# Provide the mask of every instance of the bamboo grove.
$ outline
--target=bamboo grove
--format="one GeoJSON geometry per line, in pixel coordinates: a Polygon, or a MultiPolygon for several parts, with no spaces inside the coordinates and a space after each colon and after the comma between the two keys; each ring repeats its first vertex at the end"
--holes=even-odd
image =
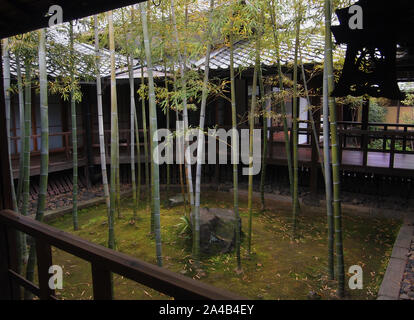
{"type": "MultiPolygon", "coordinates": [[[[255,0],[246,2],[238,1],[208,0],[201,8],[193,0],[161,0],[159,6],[149,2],[90,17],[77,23],[60,26],[55,31],[66,36],[68,40],[64,45],[55,43],[47,37],[49,30],[41,30],[3,41],[4,80],[8,126],[10,126],[10,94],[16,93],[19,104],[19,123],[21,128],[19,169],[20,175],[12,187],[14,210],[24,215],[29,215],[31,114],[33,89],[40,93],[41,137],[40,185],[35,219],[42,221],[47,197],[49,153],[48,93],[59,95],[70,104],[72,133],[73,188],[72,213],[74,231],[80,228],[78,217],[78,136],[77,120],[82,94],[80,84],[83,76],[77,69],[77,64],[86,63],[93,70],[89,76],[96,82],[97,116],[101,181],[107,208],[108,247],[115,250],[122,236],[115,233],[115,225],[123,216],[120,189],[120,135],[117,84],[117,53],[128,57],[122,66],[128,73],[129,89],[130,171],[133,202],[133,223],[141,223],[139,214],[151,215],[151,225],[147,226],[148,236],[155,242],[154,257],[158,266],[163,267],[163,257],[161,231],[161,217],[170,197],[172,168],[167,166],[167,194],[164,200],[160,191],[160,168],[155,158],[158,126],[157,111],[161,108],[167,120],[167,129],[175,130],[168,142],[181,139],[178,128],[170,128],[172,116],[183,123],[183,136],[193,134],[198,140],[196,164],[190,164],[185,153],[184,165],[179,165],[180,188],[185,208],[184,216],[192,231],[192,256],[198,268],[202,268],[200,245],[200,214],[203,203],[202,159],[207,129],[205,124],[206,110],[210,96],[226,97],[231,109],[232,142],[236,140],[236,131],[246,121],[250,129],[249,142],[250,171],[253,165],[253,129],[262,123],[262,171],[260,177],[260,208],[255,208],[253,200],[254,176],[250,175],[248,181],[248,225],[242,228],[247,237],[244,242],[240,229],[239,176],[240,168],[235,161],[232,166],[233,208],[235,220],[235,247],[236,273],[242,273],[243,261],[254,253],[254,215],[266,212],[265,194],[267,145],[269,134],[268,122],[279,118],[282,124],[292,205],[291,232],[292,242],[297,238],[300,225],[301,208],[299,204],[298,171],[298,98],[307,98],[312,121],[315,106],[310,105],[305,69],[302,60],[302,48],[314,33],[322,33],[325,37],[325,61],[323,67],[323,103],[321,107],[324,122],[331,126],[323,125],[323,150],[317,149],[323,168],[326,195],[328,275],[338,282],[338,296],[344,297],[344,269],[342,236],[340,183],[335,99],[330,96],[334,86],[333,44],[330,30],[333,8],[346,5],[346,1],[315,0],[311,1],[255,0]],[[250,40],[254,47],[251,101],[246,119],[238,118],[235,80],[242,70],[235,67],[234,45],[241,40],[250,40]],[[210,78],[210,58],[212,51],[219,48],[228,48],[230,53],[230,67],[225,81],[210,78]],[[104,114],[101,72],[102,64],[102,48],[110,51],[110,114],[104,114]],[[264,48],[274,50],[277,73],[274,78],[263,75],[261,52],[264,48]],[[85,63],[75,52],[76,42],[88,42],[94,49],[94,53],[85,63]],[[282,46],[294,47],[294,58],[287,66],[293,76],[289,78],[283,65],[282,46]],[[55,62],[60,70],[59,75],[53,79],[47,72],[47,63],[55,62]],[[12,83],[10,73],[10,54],[16,59],[16,82],[12,83]],[[194,71],[190,62],[205,58],[204,68],[194,71]],[[110,119],[110,140],[105,136],[104,119],[110,119]],[[155,72],[161,67],[164,73],[164,81],[155,81],[155,72]],[[264,85],[269,83],[278,88],[277,92],[267,92],[264,85]],[[289,98],[293,101],[292,115],[288,115],[286,104],[289,98]],[[189,113],[198,112],[198,121],[190,124],[189,113]],[[109,147],[110,157],[105,155],[109,147]],[[144,165],[135,165],[143,160],[144,165]]],[[[18,235],[20,271],[33,280],[35,263],[34,246],[30,238],[18,235]]],[[[236,148],[232,148],[232,157],[237,158],[236,148]]],[[[188,140],[184,139],[183,147],[188,148],[188,140]]]]}

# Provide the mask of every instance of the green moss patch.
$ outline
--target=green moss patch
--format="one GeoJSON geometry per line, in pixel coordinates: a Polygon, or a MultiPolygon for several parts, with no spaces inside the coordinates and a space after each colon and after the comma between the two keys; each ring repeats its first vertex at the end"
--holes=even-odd
{"type": "MultiPolygon", "coordinates": [[[[162,249],[165,268],[252,299],[307,299],[308,291],[314,291],[324,299],[335,299],[336,282],[327,279],[327,235],[326,216],[323,209],[309,209],[303,207],[299,220],[298,237],[296,241],[290,240],[290,208],[267,200],[267,211],[263,213],[256,211],[253,218],[252,256],[246,257],[247,240],[242,239],[242,260],[243,272],[239,274],[235,272],[236,264],[234,253],[202,257],[201,270],[195,268],[191,255],[191,240],[186,233],[182,233],[183,223],[184,207],[162,208],[161,215],[162,249]]],[[[347,290],[347,299],[375,299],[387,265],[397,233],[401,224],[399,220],[359,217],[345,211],[343,217],[345,273],[351,265],[360,265],[363,269],[363,290],[347,290]]],[[[137,221],[132,222],[132,199],[123,199],[122,204],[122,219],[115,219],[115,233],[117,241],[117,250],[156,265],[154,237],[150,233],[150,213],[145,204],[141,203],[137,221]]],[[[64,271],[63,290],[56,292],[62,299],[92,299],[91,268],[90,263],[53,248],[53,263],[62,266],[64,271]]],[[[107,242],[107,213],[105,205],[85,209],[79,212],[79,231],[73,232],[71,216],[59,218],[50,224],[59,229],[70,232],[90,241],[105,246],[107,242]]],[[[116,299],[172,299],[118,275],[114,275],[114,293],[116,299]]],[[[214,208],[232,208],[232,196],[228,194],[210,192],[202,195],[202,206],[214,208]]],[[[247,231],[247,199],[240,198],[240,207],[243,229],[247,231]]],[[[259,208],[260,204],[256,202],[253,207],[259,208]]],[[[347,274],[346,283],[351,275],[347,274]]]]}

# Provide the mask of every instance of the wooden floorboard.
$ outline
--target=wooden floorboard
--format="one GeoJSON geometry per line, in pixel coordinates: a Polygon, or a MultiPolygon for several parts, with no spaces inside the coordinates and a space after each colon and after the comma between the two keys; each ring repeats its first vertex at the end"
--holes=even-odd
{"type": "MultiPolygon", "coordinates": [[[[362,151],[348,150],[343,150],[341,166],[343,170],[362,172],[380,173],[390,175],[403,175],[414,176],[414,154],[394,154],[394,168],[389,170],[390,162],[390,153],[378,152],[368,152],[367,166],[363,168],[363,155],[362,151]]],[[[267,159],[267,164],[280,165],[286,165],[287,160],[285,147],[283,142],[278,141],[269,146],[269,152],[272,156],[267,159]]],[[[49,172],[57,172],[73,168],[72,158],[67,159],[65,153],[59,154],[50,154],[49,172]]],[[[298,151],[299,165],[309,167],[311,166],[312,151],[310,147],[301,146],[298,151]]],[[[40,175],[40,156],[31,156],[31,176],[40,175]]],[[[130,161],[129,151],[126,151],[124,147],[121,151],[120,162],[127,165],[130,161]]],[[[19,159],[14,159],[12,162],[14,177],[19,178],[19,159]]],[[[79,154],[79,167],[84,167],[87,163],[86,157],[82,154],[79,154]]],[[[97,149],[93,155],[93,161],[95,165],[100,165],[100,157],[97,149]]],[[[144,163],[144,150],[141,151],[141,163],[144,163]]],[[[110,158],[107,154],[107,164],[110,165],[110,158]]]]}

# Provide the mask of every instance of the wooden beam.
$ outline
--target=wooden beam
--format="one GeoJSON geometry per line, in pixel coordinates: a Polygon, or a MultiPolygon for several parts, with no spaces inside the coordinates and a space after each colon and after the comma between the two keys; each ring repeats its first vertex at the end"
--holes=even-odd
{"type": "MultiPolygon", "coordinates": [[[[365,98],[363,99],[362,112],[362,123],[361,130],[365,131],[368,130],[369,124],[369,110],[370,102],[369,98],[365,98]]],[[[365,167],[367,166],[368,152],[368,142],[369,138],[367,134],[363,134],[361,138],[361,146],[363,154],[363,162],[362,166],[365,167]]]]}
{"type": "Polygon", "coordinates": [[[16,214],[10,210],[4,210],[0,212],[0,226],[2,225],[9,229],[17,229],[32,236],[37,240],[76,256],[113,273],[118,274],[160,292],[177,299],[222,300],[244,300],[246,299],[235,294],[192,279],[127,255],[104,247],[87,241],[81,238],[54,228],[31,218],[16,214]]]}

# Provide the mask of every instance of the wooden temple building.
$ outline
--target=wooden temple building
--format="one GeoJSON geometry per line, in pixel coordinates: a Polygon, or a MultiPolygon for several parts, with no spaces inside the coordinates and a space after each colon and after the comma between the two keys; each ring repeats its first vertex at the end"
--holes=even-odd
{"type": "MultiPolygon", "coordinates": [[[[403,190],[406,197],[412,197],[414,170],[414,124],[400,123],[401,102],[403,95],[397,84],[401,82],[414,82],[414,40],[410,34],[414,23],[414,3],[398,0],[391,3],[375,0],[362,0],[358,2],[364,9],[365,29],[353,30],[345,27],[350,17],[346,8],[337,12],[341,26],[332,28],[339,50],[346,50],[346,60],[335,95],[341,97],[349,95],[390,98],[389,106],[397,111],[397,116],[384,123],[370,123],[369,118],[369,99],[365,99],[357,121],[351,117],[349,106],[338,104],[338,118],[342,183],[344,190],[364,192],[366,183],[377,185],[376,192],[399,193],[403,190]],[[355,61],[368,61],[373,69],[368,73],[363,73],[355,61]],[[403,15],[405,19],[390,19],[391,14],[403,15]],[[382,142],[373,148],[371,142],[375,140],[382,142]]],[[[117,273],[176,298],[234,299],[238,297],[124,255],[92,244],[11,212],[9,161],[7,152],[6,125],[2,80],[0,86],[0,147],[3,151],[0,155],[0,215],[0,299],[19,299],[19,286],[30,290],[42,299],[54,299],[54,293],[47,287],[48,267],[52,264],[51,245],[91,262],[95,299],[110,299],[110,272],[117,273]],[[15,241],[16,229],[34,236],[36,242],[39,273],[39,286],[25,280],[16,270],[16,254],[15,241]]],[[[96,91],[94,81],[82,83],[83,100],[78,106],[79,146],[79,164],[82,169],[84,184],[99,183],[99,148],[96,91]]],[[[300,98],[298,105],[300,118],[299,133],[300,182],[314,193],[324,187],[316,146],[322,146],[322,131],[321,110],[310,113],[306,98],[300,98]],[[320,139],[315,142],[310,125],[310,117],[314,118],[320,139]]],[[[72,168],[70,105],[56,96],[50,96],[48,101],[51,112],[50,125],[50,184],[54,181],[53,175],[70,172],[72,168]]],[[[0,0],[0,39],[47,26],[46,14],[51,1],[0,0]]],[[[236,83],[237,111],[241,128],[245,127],[251,97],[254,60],[252,56],[253,45],[247,41],[239,41],[235,46],[235,61],[238,74],[236,83]]],[[[117,77],[120,132],[120,160],[127,172],[130,159],[129,100],[129,87],[123,63],[125,57],[119,56],[117,77]]],[[[266,161],[269,167],[268,181],[288,181],[282,123],[277,120],[268,120],[269,147],[266,161]]],[[[306,75],[313,75],[307,80],[312,93],[310,98],[312,106],[321,106],[322,73],[312,73],[316,65],[323,64],[323,40],[316,36],[308,41],[302,52],[306,75]]],[[[133,0],[67,1],[54,1],[64,9],[64,20],[67,21],[138,2],[133,0]]],[[[230,103],[223,97],[210,97],[207,107],[206,126],[228,128],[231,124],[230,103]]],[[[20,132],[17,109],[17,97],[12,97],[13,109],[11,119],[11,153],[13,176],[19,178],[19,146],[20,132]]],[[[33,92],[31,176],[39,175],[39,149],[38,100],[33,92]]],[[[229,78],[229,49],[224,47],[212,52],[210,62],[212,77],[223,79],[229,78]]],[[[102,64],[105,137],[109,142],[109,103],[108,52],[102,49],[102,64]]],[[[231,170],[225,166],[205,165],[204,176],[207,181],[224,182],[231,177],[231,170]]],[[[263,75],[269,78],[278,73],[273,50],[264,50],[261,54],[263,75]]],[[[282,48],[282,60],[286,77],[291,76],[292,48],[282,48]]],[[[158,128],[166,128],[166,115],[158,109],[158,128]]],[[[78,43],[76,51],[93,54],[93,47],[78,43]]],[[[198,111],[190,113],[190,125],[198,126],[198,111]]],[[[204,59],[193,61],[193,68],[204,70],[204,59]]],[[[136,86],[140,84],[139,63],[135,61],[136,86]]],[[[264,92],[277,92],[276,86],[267,84],[264,92]]],[[[292,114],[292,100],[286,100],[288,116],[292,114]]],[[[175,128],[176,117],[172,112],[170,127],[175,128]]],[[[161,178],[165,180],[165,168],[161,168],[161,178]]],[[[156,74],[163,82],[164,71],[156,74]]],[[[261,119],[256,122],[258,129],[262,127],[261,119]]],[[[141,151],[140,166],[145,161],[141,151]]],[[[138,111],[138,122],[142,123],[141,115],[138,111]]],[[[142,151],[143,133],[140,129],[142,151]]],[[[278,108],[268,101],[270,108],[278,108]]],[[[178,180],[173,171],[173,182],[178,180]]],[[[141,103],[136,96],[137,106],[141,103]]]]}

